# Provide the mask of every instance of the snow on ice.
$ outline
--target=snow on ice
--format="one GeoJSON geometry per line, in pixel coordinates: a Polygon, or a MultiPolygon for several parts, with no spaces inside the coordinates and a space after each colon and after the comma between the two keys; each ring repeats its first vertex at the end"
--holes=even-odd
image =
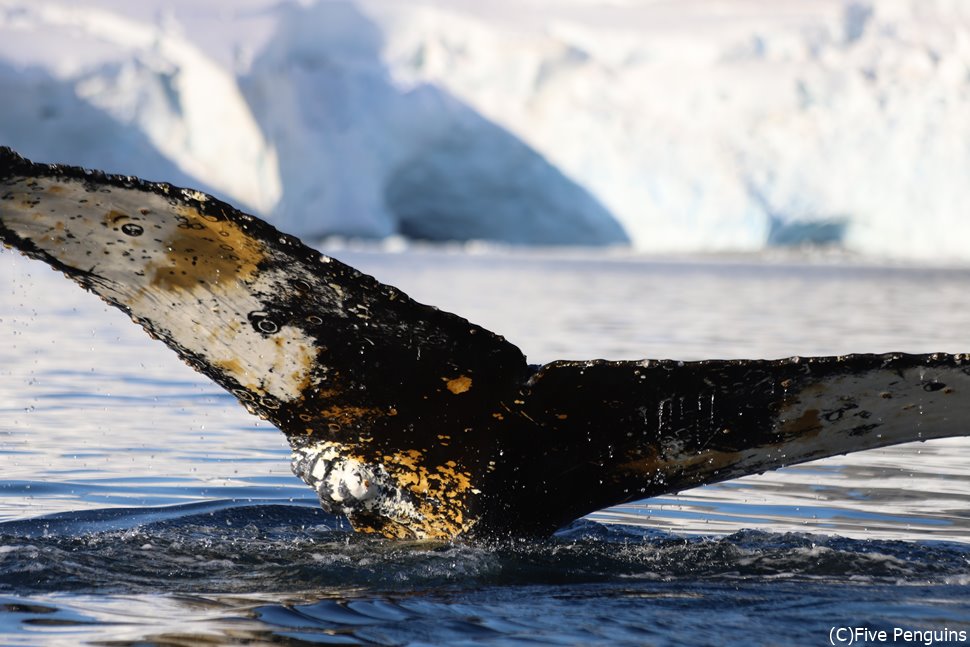
{"type": "Polygon", "coordinates": [[[520,244],[631,244],[645,251],[752,250],[807,242],[836,244],[867,254],[933,260],[970,260],[966,238],[970,158],[970,4],[957,0],[781,0],[683,0],[679,2],[450,0],[404,3],[382,0],[304,2],[183,0],[136,3],[0,0],[0,141],[35,159],[81,164],[200,187],[274,220],[280,227],[302,236],[403,236],[437,240],[487,239],[520,244]]]}

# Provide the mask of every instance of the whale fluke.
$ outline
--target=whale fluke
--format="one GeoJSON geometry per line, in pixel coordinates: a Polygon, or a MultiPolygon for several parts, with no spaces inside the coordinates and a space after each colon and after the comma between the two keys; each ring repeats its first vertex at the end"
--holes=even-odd
{"type": "Polygon", "coordinates": [[[0,240],[30,257],[42,260],[120,309],[189,364],[228,390],[250,411],[282,429],[293,449],[293,470],[316,491],[325,509],[347,515],[355,529],[401,538],[445,538],[507,534],[547,535],[575,518],[607,506],[837,454],[915,440],[967,434],[970,413],[970,356],[889,354],[743,361],[554,362],[541,367],[530,366],[519,349],[501,337],[455,315],[421,304],[259,220],[201,192],[68,166],[36,164],[0,147],[0,240]]]}

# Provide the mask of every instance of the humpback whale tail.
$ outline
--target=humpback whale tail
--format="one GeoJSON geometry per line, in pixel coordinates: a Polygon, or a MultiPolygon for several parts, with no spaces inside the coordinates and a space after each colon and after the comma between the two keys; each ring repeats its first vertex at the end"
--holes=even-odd
{"type": "Polygon", "coordinates": [[[281,428],[293,448],[293,470],[317,491],[324,508],[347,515],[355,529],[401,538],[446,538],[506,533],[547,534],[575,518],[610,505],[834,455],[908,441],[967,434],[970,413],[970,356],[889,354],[746,361],[559,361],[534,368],[514,344],[456,315],[426,306],[206,194],[169,185],[66,166],[34,164],[0,147],[0,241],[44,262],[120,309],[189,364],[228,390],[251,412],[281,428]]]}

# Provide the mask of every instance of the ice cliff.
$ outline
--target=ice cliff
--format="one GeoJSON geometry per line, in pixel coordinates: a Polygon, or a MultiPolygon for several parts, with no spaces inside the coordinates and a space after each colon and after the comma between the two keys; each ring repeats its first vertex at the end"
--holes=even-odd
{"type": "Polygon", "coordinates": [[[829,243],[870,254],[931,260],[970,260],[967,240],[970,167],[970,4],[959,0],[829,0],[633,2],[599,0],[400,3],[384,0],[302,2],[173,0],[123,4],[102,0],[78,4],[0,0],[0,140],[39,160],[64,161],[199,186],[269,217],[296,235],[404,236],[437,240],[485,239],[528,244],[631,244],[648,251],[756,250],[773,245],[829,243]]]}

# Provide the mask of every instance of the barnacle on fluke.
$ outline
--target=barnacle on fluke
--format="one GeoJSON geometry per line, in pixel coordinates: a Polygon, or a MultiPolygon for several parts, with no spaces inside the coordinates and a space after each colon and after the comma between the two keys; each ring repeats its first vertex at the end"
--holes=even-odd
{"type": "Polygon", "coordinates": [[[560,360],[537,368],[503,338],[450,313],[426,306],[208,195],[168,185],[72,167],[31,163],[7,148],[0,148],[0,238],[6,245],[45,262],[120,309],[189,364],[235,395],[250,412],[272,422],[285,433],[293,449],[293,470],[316,490],[325,509],[347,515],[356,529],[401,538],[444,538],[506,534],[548,534],[567,522],[602,507],[842,453],[915,440],[967,434],[970,417],[970,358],[966,355],[857,355],[773,360],[581,362],[560,360]]]}

